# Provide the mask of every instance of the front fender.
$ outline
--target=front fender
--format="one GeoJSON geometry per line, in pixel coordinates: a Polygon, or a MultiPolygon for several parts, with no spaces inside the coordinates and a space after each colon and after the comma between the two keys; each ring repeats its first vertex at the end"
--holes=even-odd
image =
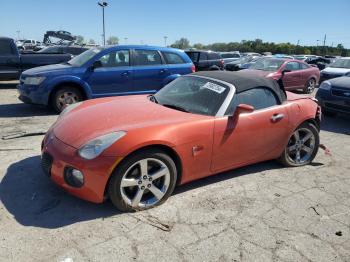
{"type": "Polygon", "coordinates": [[[91,99],[92,97],[92,91],[90,86],[84,81],[80,78],[75,76],[58,76],[48,80],[50,81],[46,84],[46,88],[49,93],[57,86],[63,83],[72,83],[80,86],[85,94],[87,99],[91,99]]]}

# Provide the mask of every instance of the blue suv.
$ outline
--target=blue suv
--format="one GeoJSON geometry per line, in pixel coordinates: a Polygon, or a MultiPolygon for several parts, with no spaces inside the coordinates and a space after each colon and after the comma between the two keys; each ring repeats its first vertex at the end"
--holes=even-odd
{"type": "Polygon", "coordinates": [[[185,52],[177,49],[160,47],[120,45],[111,47],[99,47],[88,50],[65,63],[34,68],[27,70],[22,73],[18,87],[19,95],[19,99],[26,103],[46,105],[51,106],[58,112],[62,111],[66,105],[81,101],[87,99],[109,96],[155,93],[165,85],[181,75],[194,72],[195,68],[192,62],[185,52]]]}

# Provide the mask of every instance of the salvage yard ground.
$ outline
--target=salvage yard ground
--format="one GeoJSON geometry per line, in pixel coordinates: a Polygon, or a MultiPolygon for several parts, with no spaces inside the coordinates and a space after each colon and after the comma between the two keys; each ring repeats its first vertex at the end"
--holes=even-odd
{"type": "Polygon", "coordinates": [[[330,149],[332,157],[320,150],[312,165],[298,168],[283,168],[274,161],[259,164],[218,175],[179,187],[166,203],[159,207],[143,212],[123,214],[115,210],[110,202],[99,205],[89,203],[71,196],[59,189],[42,173],[40,165],[40,146],[43,134],[58,116],[43,108],[26,105],[18,101],[15,82],[0,83],[0,261],[59,261],[71,259],[75,261],[315,261],[350,261],[350,118],[343,116],[335,118],[324,117],[322,124],[321,142],[330,149]],[[34,133],[34,135],[21,137],[24,133],[34,133]]]}

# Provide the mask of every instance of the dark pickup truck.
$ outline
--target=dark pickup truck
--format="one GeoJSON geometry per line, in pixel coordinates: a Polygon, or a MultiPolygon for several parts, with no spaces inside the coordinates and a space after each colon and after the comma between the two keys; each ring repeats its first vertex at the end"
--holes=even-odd
{"type": "Polygon", "coordinates": [[[216,52],[210,51],[188,50],[190,51],[185,51],[188,56],[189,56],[196,68],[196,71],[221,70],[224,70],[224,67],[225,63],[220,54],[216,52]]]}
{"type": "Polygon", "coordinates": [[[72,58],[72,54],[41,54],[37,53],[33,54],[20,54],[15,43],[13,39],[4,37],[0,37],[0,81],[9,80],[19,79],[21,72],[28,69],[35,67],[66,62],[72,58]]]}

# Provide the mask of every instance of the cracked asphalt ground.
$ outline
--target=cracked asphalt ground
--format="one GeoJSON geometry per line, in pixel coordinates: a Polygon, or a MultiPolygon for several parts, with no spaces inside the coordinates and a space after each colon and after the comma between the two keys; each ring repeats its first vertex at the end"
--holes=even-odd
{"type": "MultiPolygon", "coordinates": [[[[273,161],[254,165],[208,178],[177,188],[175,193],[164,205],[145,212],[122,214],[115,210],[110,202],[99,205],[89,203],[70,196],[55,186],[42,172],[40,166],[40,145],[43,135],[0,140],[0,261],[190,261],[350,261],[350,119],[346,117],[326,118],[322,122],[321,140],[330,150],[333,156],[328,156],[321,149],[312,165],[299,168],[283,168],[273,161]]],[[[45,132],[57,117],[45,109],[20,103],[17,99],[15,84],[0,84],[0,136],[16,135],[22,132],[45,132]]]]}

